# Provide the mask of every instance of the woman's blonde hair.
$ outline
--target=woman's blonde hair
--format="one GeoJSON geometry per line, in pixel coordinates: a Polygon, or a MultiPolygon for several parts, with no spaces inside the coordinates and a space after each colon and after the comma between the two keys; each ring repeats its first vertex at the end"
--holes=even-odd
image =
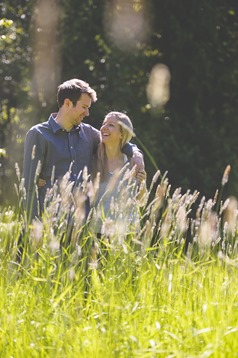
{"type": "MultiPolygon", "coordinates": [[[[116,119],[120,127],[120,129],[122,136],[121,143],[121,147],[122,149],[124,145],[130,141],[133,136],[135,136],[133,127],[132,123],[130,119],[125,113],[116,111],[111,111],[105,116],[104,120],[105,120],[110,117],[112,117],[116,119]]],[[[97,155],[96,160],[96,172],[100,172],[101,178],[102,179],[106,178],[108,171],[107,159],[106,155],[105,146],[103,142],[101,141],[98,147],[97,155]]]]}

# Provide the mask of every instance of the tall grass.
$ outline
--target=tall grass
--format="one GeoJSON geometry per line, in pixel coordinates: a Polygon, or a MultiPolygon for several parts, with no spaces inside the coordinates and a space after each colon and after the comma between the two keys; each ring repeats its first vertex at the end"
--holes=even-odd
{"type": "Polygon", "coordinates": [[[218,195],[211,199],[201,198],[198,192],[183,192],[179,188],[172,192],[166,177],[157,172],[151,182],[143,206],[140,210],[141,230],[132,230],[123,236],[122,225],[115,226],[110,241],[106,237],[98,240],[89,223],[84,224],[84,201],[87,194],[93,199],[96,190],[84,175],[83,190],[72,197],[72,191],[67,187],[61,187],[61,196],[55,191],[50,194],[50,203],[41,221],[36,221],[26,228],[24,235],[24,251],[21,260],[17,262],[18,239],[25,216],[12,208],[3,208],[0,215],[0,308],[0,356],[17,358],[28,357],[198,357],[236,357],[238,350],[238,284],[237,227],[237,200],[233,198],[224,199],[219,194],[226,183],[222,180],[218,195]],[[74,221],[70,233],[71,242],[66,245],[68,212],[73,215],[74,221]],[[74,205],[74,213],[69,212],[74,205]]]}

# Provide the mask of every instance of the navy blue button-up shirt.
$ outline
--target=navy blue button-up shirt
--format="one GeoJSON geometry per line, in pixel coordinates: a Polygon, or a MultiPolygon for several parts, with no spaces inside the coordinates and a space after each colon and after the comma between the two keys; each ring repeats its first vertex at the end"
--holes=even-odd
{"type": "MultiPolygon", "coordinates": [[[[35,216],[39,216],[43,209],[45,195],[47,188],[51,187],[56,180],[60,180],[68,171],[70,174],[70,180],[75,181],[80,180],[80,174],[84,167],[88,167],[88,173],[91,173],[93,156],[98,146],[100,138],[98,130],[88,124],[82,123],[78,126],[74,127],[68,132],[61,128],[59,124],[55,121],[56,113],[50,115],[48,121],[33,126],[27,133],[25,141],[24,150],[23,176],[25,180],[25,185],[27,197],[26,207],[30,219],[35,216]],[[46,179],[46,185],[39,189],[39,210],[37,203],[35,189],[38,178],[46,179]]],[[[127,156],[132,156],[132,143],[124,151],[127,156]]]]}

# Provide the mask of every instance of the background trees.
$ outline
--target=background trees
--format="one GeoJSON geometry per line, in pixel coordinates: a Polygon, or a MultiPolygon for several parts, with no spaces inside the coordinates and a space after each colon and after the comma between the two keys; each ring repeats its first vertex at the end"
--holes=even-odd
{"type": "Polygon", "coordinates": [[[92,107],[89,122],[98,128],[105,113],[111,109],[125,110],[133,120],[137,136],[137,144],[144,148],[147,168],[150,176],[155,172],[155,164],[164,172],[168,171],[169,180],[174,187],[181,186],[183,190],[198,189],[202,195],[213,196],[220,184],[220,180],[226,165],[231,164],[232,170],[228,190],[229,194],[238,195],[237,177],[238,169],[237,155],[238,87],[238,49],[237,45],[238,35],[237,5],[235,1],[218,0],[214,8],[214,2],[210,0],[193,1],[159,0],[119,0],[110,1],[102,0],[65,0],[57,1],[37,0],[19,1],[10,0],[1,3],[0,75],[1,79],[0,98],[1,104],[0,127],[0,148],[6,149],[6,157],[2,150],[1,165],[1,200],[7,202],[12,200],[13,182],[16,181],[14,163],[18,162],[21,167],[23,143],[25,132],[31,125],[47,119],[50,112],[56,110],[56,86],[64,80],[74,77],[79,77],[89,82],[97,90],[99,99],[92,107]],[[170,75],[170,97],[162,106],[152,107],[146,92],[152,69],[159,64],[167,65],[170,75]]]}

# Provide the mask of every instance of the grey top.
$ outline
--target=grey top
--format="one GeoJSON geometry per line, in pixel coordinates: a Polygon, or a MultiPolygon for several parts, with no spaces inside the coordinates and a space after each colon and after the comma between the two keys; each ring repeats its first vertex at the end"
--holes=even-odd
{"type": "Polygon", "coordinates": [[[139,212],[136,200],[136,194],[138,190],[138,182],[134,179],[128,178],[129,168],[127,163],[119,174],[108,173],[107,179],[100,183],[91,227],[94,232],[104,234],[107,236],[118,236],[122,237],[139,228],[139,212]]]}

